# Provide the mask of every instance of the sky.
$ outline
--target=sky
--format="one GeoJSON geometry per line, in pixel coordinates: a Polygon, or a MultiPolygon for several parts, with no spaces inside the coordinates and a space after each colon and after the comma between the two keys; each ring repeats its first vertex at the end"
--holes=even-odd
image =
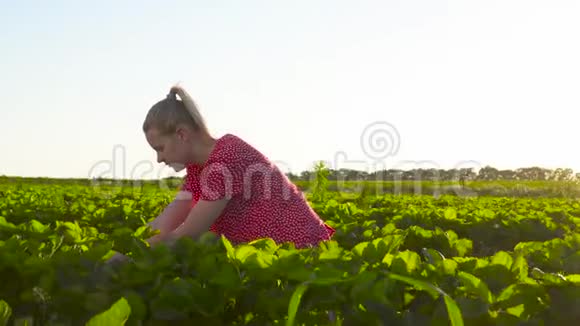
{"type": "Polygon", "coordinates": [[[0,1],[0,175],[67,178],[89,178],[94,177],[144,179],[185,175],[158,163],[140,128],[147,112],[154,103],[164,98],[172,85],[180,81],[197,103],[214,138],[234,133],[267,156],[285,172],[300,173],[322,159],[332,169],[344,168],[371,171],[384,168],[480,168],[487,165],[502,169],[536,166],[548,168],[566,167],[580,172],[579,119],[573,116],[580,108],[580,1],[562,1],[464,1],[409,0],[393,1],[95,1],[0,1]]]}

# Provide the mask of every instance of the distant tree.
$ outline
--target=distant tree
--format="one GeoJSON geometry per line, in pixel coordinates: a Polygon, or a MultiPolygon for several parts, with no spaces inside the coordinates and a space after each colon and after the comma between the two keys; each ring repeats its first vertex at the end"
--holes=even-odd
{"type": "Polygon", "coordinates": [[[312,172],[310,171],[302,171],[300,175],[300,180],[305,181],[310,181],[312,174],[312,172]]]}
{"type": "Polygon", "coordinates": [[[531,167],[521,168],[517,169],[516,172],[518,179],[523,180],[548,180],[549,177],[551,173],[551,170],[539,167],[533,166],[535,167],[531,167]]]}
{"type": "MultiPolygon", "coordinates": [[[[342,168],[337,170],[327,169],[327,179],[333,181],[359,181],[363,180],[384,181],[451,181],[463,183],[467,181],[480,180],[488,181],[501,180],[552,180],[561,181],[578,180],[580,183],[580,173],[575,174],[573,170],[569,168],[558,168],[554,170],[534,166],[530,167],[519,168],[515,170],[506,169],[500,170],[488,165],[475,172],[473,168],[451,169],[437,169],[433,168],[404,170],[396,169],[392,169],[370,172],[342,168]]],[[[304,181],[311,181],[316,177],[313,171],[304,171],[297,175],[292,174],[292,177],[304,181]]]]}
{"type": "Polygon", "coordinates": [[[299,178],[299,176],[291,172],[287,172],[289,173],[286,173],[287,178],[291,180],[298,180],[299,178]]]}
{"type": "Polygon", "coordinates": [[[515,171],[511,170],[501,170],[499,171],[498,172],[498,178],[502,180],[516,180],[517,178],[517,174],[515,171]]]}
{"type": "Polygon", "coordinates": [[[550,180],[559,181],[569,181],[573,179],[573,173],[572,169],[568,168],[558,168],[553,171],[552,172],[549,177],[550,180]]]}
{"type": "Polygon", "coordinates": [[[482,180],[497,180],[499,175],[499,170],[490,166],[485,166],[485,167],[479,170],[477,179],[482,180]]]}

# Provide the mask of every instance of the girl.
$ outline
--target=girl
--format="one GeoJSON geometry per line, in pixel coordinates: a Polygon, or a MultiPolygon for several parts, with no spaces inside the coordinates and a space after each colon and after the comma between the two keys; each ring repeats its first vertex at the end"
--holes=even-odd
{"type": "Polygon", "coordinates": [[[153,246],[160,242],[171,243],[183,236],[196,238],[208,230],[225,237],[233,243],[240,243],[266,237],[271,238],[278,243],[291,242],[298,248],[315,246],[321,241],[330,239],[336,231],[321,220],[309,205],[300,191],[266,156],[242,139],[230,133],[216,139],[211,136],[194,102],[181,86],[173,86],[167,98],[156,103],[149,111],[143,124],[143,131],[149,144],[157,152],[157,161],[170,166],[176,171],[187,170],[185,181],[176,197],[150,225],[161,232],[147,241],[153,246]]]}

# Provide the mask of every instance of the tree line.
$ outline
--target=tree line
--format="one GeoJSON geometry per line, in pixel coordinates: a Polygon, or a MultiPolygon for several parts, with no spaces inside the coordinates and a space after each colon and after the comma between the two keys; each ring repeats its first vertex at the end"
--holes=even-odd
{"type": "MultiPolygon", "coordinates": [[[[370,172],[351,169],[326,169],[326,176],[329,181],[446,181],[488,181],[511,180],[546,181],[569,181],[580,182],[580,174],[569,168],[561,168],[551,169],[539,167],[527,167],[514,170],[502,170],[489,166],[485,166],[477,171],[473,168],[453,169],[413,169],[409,170],[389,169],[380,171],[370,172]]],[[[109,180],[116,183],[131,184],[136,180],[117,180],[105,178],[90,179],[86,178],[61,178],[39,177],[24,177],[0,175],[0,183],[23,181],[42,184],[63,182],[87,185],[97,181],[101,182],[109,180]]],[[[298,173],[285,173],[291,181],[313,181],[316,177],[316,170],[309,170],[298,173]]],[[[182,181],[182,177],[170,177],[163,180],[174,181],[177,185],[182,181]]],[[[139,180],[144,184],[154,184],[159,180],[139,180]]]]}
{"type": "MultiPolygon", "coordinates": [[[[408,170],[390,169],[372,172],[349,169],[328,169],[327,178],[331,181],[361,181],[365,180],[372,181],[453,181],[489,181],[508,180],[563,181],[580,181],[580,173],[575,173],[571,168],[561,168],[551,169],[539,167],[529,167],[519,168],[515,170],[505,169],[498,169],[491,166],[485,166],[477,171],[473,168],[451,169],[414,169],[408,170]]],[[[286,173],[289,179],[295,181],[308,181],[315,178],[315,171],[304,171],[298,174],[286,173]]]]}

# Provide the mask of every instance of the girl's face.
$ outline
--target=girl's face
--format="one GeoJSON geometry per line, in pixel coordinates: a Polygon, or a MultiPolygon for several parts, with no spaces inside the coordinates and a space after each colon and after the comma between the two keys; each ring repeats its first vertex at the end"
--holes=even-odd
{"type": "Polygon", "coordinates": [[[191,146],[188,146],[188,138],[183,129],[179,129],[174,133],[166,135],[161,134],[156,128],[152,128],[146,132],[146,138],[149,144],[157,153],[157,163],[163,163],[171,167],[177,172],[178,172],[184,169],[186,164],[188,164],[191,150],[191,146]]]}

